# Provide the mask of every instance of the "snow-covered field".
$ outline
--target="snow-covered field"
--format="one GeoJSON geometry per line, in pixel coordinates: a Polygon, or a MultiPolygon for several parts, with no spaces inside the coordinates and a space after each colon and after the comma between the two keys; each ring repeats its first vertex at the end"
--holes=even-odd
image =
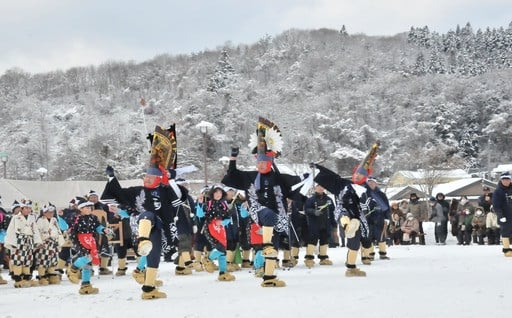
{"type": "MultiPolygon", "coordinates": [[[[300,254],[301,260],[298,266],[288,271],[278,269],[278,276],[288,284],[286,288],[263,288],[259,286],[260,281],[248,269],[235,273],[236,282],[216,282],[216,274],[196,273],[190,276],[175,276],[173,263],[161,263],[159,276],[165,283],[160,289],[168,294],[168,299],[140,300],[141,288],[131,277],[93,276],[92,283],[101,290],[98,295],[78,295],[78,285],[73,285],[65,278],[60,285],[19,289],[15,289],[10,281],[8,285],[0,285],[0,317],[211,317],[380,317],[504,317],[512,312],[512,258],[505,258],[501,252],[501,246],[457,246],[451,235],[446,246],[437,246],[431,243],[431,236],[427,234],[427,246],[391,246],[388,251],[391,261],[376,260],[369,266],[358,264],[368,273],[366,278],[348,278],[344,276],[346,248],[330,249],[329,253],[335,265],[307,269],[302,262],[304,251],[300,254]]],[[[136,264],[132,261],[128,266],[130,274],[136,264]]]]}

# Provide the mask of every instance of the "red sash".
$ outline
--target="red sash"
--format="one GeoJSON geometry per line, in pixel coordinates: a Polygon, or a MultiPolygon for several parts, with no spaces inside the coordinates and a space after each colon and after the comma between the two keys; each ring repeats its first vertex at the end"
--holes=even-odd
{"type": "Polygon", "coordinates": [[[259,232],[261,228],[258,224],[254,223],[251,224],[250,233],[250,240],[251,244],[256,245],[264,244],[263,243],[263,238],[262,234],[258,233],[259,232]]]}
{"type": "Polygon", "coordinates": [[[227,246],[227,242],[226,233],[225,229],[220,220],[213,219],[209,224],[208,222],[208,230],[210,234],[214,239],[218,241],[225,247],[227,246]]]}
{"type": "Polygon", "coordinates": [[[92,258],[92,264],[95,265],[99,265],[100,263],[100,259],[99,254],[97,248],[95,239],[92,233],[78,233],[77,236],[80,243],[84,248],[88,249],[92,258]]]}

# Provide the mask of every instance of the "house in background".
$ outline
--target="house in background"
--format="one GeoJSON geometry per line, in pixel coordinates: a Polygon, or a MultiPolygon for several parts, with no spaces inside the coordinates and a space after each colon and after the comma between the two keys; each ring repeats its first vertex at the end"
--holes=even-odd
{"type": "Polygon", "coordinates": [[[409,171],[405,170],[399,171],[393,174],[390,179],[388,185],[391,187],[403,186],[417,184],[422,184],[429,183],[430,180],[436,184],[445,183],[461,179],[468,178],[472,176],[462,169],[444,170],[430,170],[420,169],[416,171],[409,171]]]}
{"type": "Polygon", "coordinates": [[[403,199],[409,200],[411,192],[412,193],[416,193],[418,197],[418,198],[422,199],[423,198],[429,198],[429,195],[423,192],[418,185],[406,185],[408,186],[398,187],[390,187],[386,188],[383,190],[388,198],[389,201],[398,201],[405,200],[403,199]]]}
{"type": "Polygon", "coordinates": [[[511,172],[512,174],[512,164],[501,164],[496,167],[497,168],[492,169],[491,174],[492,174],[492,178],[497,180],[502,173],[505,172],[511,172]]]}
{"type": "Polygon", "coordinates": [[[436,185],[433,189],[433,197],[438,193],[443,193],[447,200],[453,198],[458,199],[463,195],[467,196],[469,200],[473,202],[477,201],[479,196],[483,194],[483,187],[488,186],[491,190],[492,193],[496,188],[497,184],[489,180],[481,178],[466,178],[450,182],[436,185]]]}

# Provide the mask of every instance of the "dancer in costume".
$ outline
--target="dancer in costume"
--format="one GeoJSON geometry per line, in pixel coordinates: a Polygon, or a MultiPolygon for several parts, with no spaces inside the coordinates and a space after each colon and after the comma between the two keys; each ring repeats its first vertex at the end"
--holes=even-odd
{"type": "Polygon", "coordinates": [[[146,257],[141,259],[138,267],[132,275],[138,283],[143,281],[142,291],[142,299],[166,298],[166,294],[156,289],[160,282],[156,279],[162,247],[162,231],[171,239],[170,224],[174,222],[176,214],[176,208],[188,199],[187,193],[183,193],[175,181],[176,173],[174,169],[176,161],[176,145],[174,124],[169,129],[165,130],[157,126],[152,138],[152,143],[150,164],[143,179],[143,186],[125,188],[121,187],[111,168],[107,167],[107,172],[109,179],[101,198],[106,199],[114,199],[119,203],[125,206],[134,208],[140,213],[138,230],[139,240],[137,253],[146,257]]]}
{"type": "Polygon", "coordinates": [[[194,266],[191,255],[193,236],[197,231],[197,227],[195,215],[195,204],[193,198],[188,194],[189,192],[184,179],[177,179],[176,181],[182,194],[183,203],[176,207],[176,215],[174,219],[178,237],[178,264],[175,269],[175,275],[190,275],[194,266]]]}
{"type": "Polygon", "coordinates": [[[35,222],[40,233],[41,238],[43,242],[41,247],[35,250],[35,259],[34,266],[38,273],[39,285],[58,284],[60,283],[60,277],[55,270],[57,265],[59,250],[59,238],[62,234],[58,223],[58,219],[54,216],[56,211],[56,207],[50,203],[48,205],[43,207],[43,215],[35,222]]]}
{"type": "Polygon", "coordinates": [[[100,258],[94,234],[99,233],[105,234],[111,236],[113,231],[103,226],[92,212],[94,204],[82,197],[78,197],[76,200],[80,214],[77,218],[75,223],[72,228],[71,235],[76,253],[73,258],[73,264],[67,272],[68,278],[71,282],[76,284],[81,281],[81,286],[78,293],[82,295],[91,294],[97,294],[100,290],[92,286],[90,281],[92,268],[93,265],[100,265],[100,258]]]}
{"type": "Polygon", "coordinates": [[[226,258],[227,246],[226,227],[231,221],[227,203],[225,199],[226,193],[221,185],[216,185],[212,187],[209,195],[210,199],[205,206],[205,215],[206,221],[202,230],[213,248],[209,254],[208,258],[211,260],[218,260],[219,266],[219,272],[218,281],[235,281],[235,276],[229,273],[227,267],[227,262],[226,258]]]}
{"type": "Polygon", "coordinates": [[[335,205],[331,198],[330,199],[321,185],[317,184],[315,187],[315,193],[307,199],[304,205],[304,208],[307,219],[309,232],[307,244],[307,249],[305,257],[305,265],[309,268],[314,267],[314,254],[317,244],[319,244],[319,251],[318,256],[320,265],[333,265],[327,254],[329,239],[331,232],[331,228],[336,225],[336,222],[334,216],[335,205]]]}
{"type": "Polygon", "coordinates": [[[15,288],[24,287],[29,287],[33,286],[31,268],[33,264],[34,250],[35,247],[39,247],[43,244],[39,231],[36,226],[36,219],[32,212],[30,201],[22,201],[21,206],[21,212],[17,214],[13,215],[6,232],[5,241],[5,246],[9,249],[12,266],[14,285],[15,288]]]}
{"type": "MultiPolygon", "coordinates": [[[[335,195],[336,205],[335,213],[336,217],[340,216],[340,222],[346,233],[348,251],[345,264],[347,268],[345,276],[349,277],[357,277],[366,276],[366,272],[362,271],[356,267],[356,259],[362,242],[368,242],[369,230],[368,224],[365,216],[368,212],[368,200],[361,199],[367,197],[366,192],[366,188],[360,185],[365,183],[367,178],[371,173],[373,169],[373,164],[375,160],[379,143],[375,143],[368,154],[363,161],[357,168],[352,176],[352,180],[346,179],[324,167],[317,164],[313,165],[320,170],[314,179],[314,181],[321,185],[327,190],[335,195]]],[[[371,243],[366,246],[362,247],[369,250],[371,243]]]]}
{"type": "Polygon", "coordinates": [[[380,259],[387,260],[391,259],[387,255],[387,249],[386,238],[387,228],[390,222],[391,217],[390,212],[390,207],[388,199],[386,195],[378,186],[377,179],[371,176],[369,176],[366,182],[365,186],[367,190],[366,195],[367,198],[371,198],[368,205],[369,213],[367,216],[370,232],[369,240],[371,245],[369,255],[370,260],[373,261],[375,255],[373,243],[377,242],[379,250],[379,255],[380,259]]]}
{"type": "Polygon", "coordinates": [[[291,187],[301,181],[300,177],[280,173],[274,164],[274,159],[280,154],[282,146],[282,138],[278,127],[272,122],[260,117],[257,128],[257,135],[251,144],[255,147],[253,153],[257,154],[256,171],[240,171],[236,165],[236,159],[239,153],[239,148],[232,148],[231,155],[228,172],[221,182],[225,185],[246,191],[246,196],[250,206],[249,211],[255,223],[261,226],[262,236],[262,254],[265,259],[262,287],[282,287],[286,285],[284,281],[278,279],[274,272],[278,254],[273,243],[273,236],[274,230],[287,233],[288,219],[286,208],[286,198],[292,196],[291,187]]]}

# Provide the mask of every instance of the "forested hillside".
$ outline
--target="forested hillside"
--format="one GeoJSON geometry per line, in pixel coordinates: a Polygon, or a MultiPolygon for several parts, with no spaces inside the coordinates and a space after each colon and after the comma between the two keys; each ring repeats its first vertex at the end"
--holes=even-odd
{"type": "Polygon", "coordinates": [[[454,167],[486,170],[498,163],[510,162],[512,155],[512,41],[512,24],[499,29],[473,30],[469,23],[444,34],[429,31],[428,27],[414,28],[392,37],[376,37],[348,33],[344,26],[338,30],[289,30],[275,37],[268,36],[251,45],[224,44],[214,51],[205,51],[187,55],[161,55],[143,63],[111,61],[98,66],[79,67],[47,73],[32,74],[13,68],[0,76],[0,104],[1,110],[0,151],[8,152],[7,177],[14,179],[37,179],[37,168],[46,167],[49,180],[80,179],[101,179],[106,164],[112,164],[123,178],[139,177],[148,159],[146,135],[157,125],[166,126],[176,122],[179,153],[177,166],[195,164],[200,170],[193,177],[203,176],[203,137],[196,125],[204,120],[216,126],[206,134],[208,166],[211,175],[220,177],[222,166],[217,159],[228,154],[232,145],[242,146],[241,165],[253,165],[248,146],[249,135],[254,133],[258,116],[268,117],[281,128],[285,143],[280,163],[304,163],[323,160],[325,165],[343,174],[349,172],[376,139],[381,139],[382,148],[377,161],[376,174],[386,176],[399,169],[454,167]]]}

